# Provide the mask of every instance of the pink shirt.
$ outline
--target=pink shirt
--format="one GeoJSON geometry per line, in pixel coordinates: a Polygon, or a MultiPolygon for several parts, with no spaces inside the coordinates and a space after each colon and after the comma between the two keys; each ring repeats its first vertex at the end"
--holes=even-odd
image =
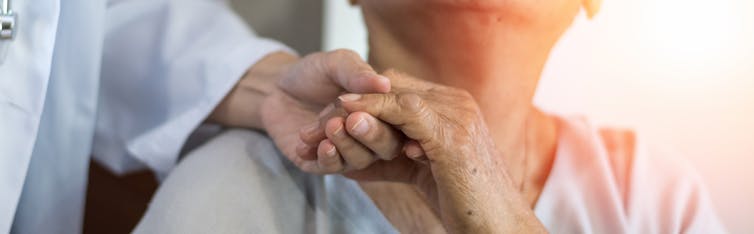
{"type": "Polygon", "coordinates": [[[725,232],[716,215],[700,178],[688,164],[680,158],[674,158],[674,154],[649,147],[631,131],[611,129],[597,129],[581,118],[560,118],[559,123],[559,131],[558,148],[551,172],[535,208],[536,215],[552,233],[721,233],[725,232]]]}

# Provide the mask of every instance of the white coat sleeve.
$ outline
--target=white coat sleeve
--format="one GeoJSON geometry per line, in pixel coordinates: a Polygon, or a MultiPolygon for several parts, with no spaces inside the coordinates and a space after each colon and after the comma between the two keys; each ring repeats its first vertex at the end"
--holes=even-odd
{"type": "Polygon", "coordinates": [[[274,41],[258,38],[229,7],[226,2],[215,0],[155,0],[145,1],[136,0],[132,1],[112,1],[108,3],[106,17],[106,34],[103,52],[98,112],[93,149],[94,157],[116,173],[122,173],[146,165],[160,175],[165,175],[175,164],[182,146],[188,137],[205,119],[251,65],[266,55],[278,51],[291,51],[283,45],[274,41]]]}

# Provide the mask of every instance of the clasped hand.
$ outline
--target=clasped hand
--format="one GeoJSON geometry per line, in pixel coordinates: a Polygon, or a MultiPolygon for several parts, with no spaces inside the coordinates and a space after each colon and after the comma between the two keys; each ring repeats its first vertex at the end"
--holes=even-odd
{"type": "Polygon", "coordinates": [[[341,50],[310,55],[285,68],[280,79],[263,101],[261,109],[262,125],[284,155],[302,171],[318,174],[341,173],[353,179],[364,181],[396,181],[415,185],[422,192],[449,232],[497,232],[543,230],[528,206],[521,198],[506,172],[505,166],[490,136],[478,106],[471,95],[464,90],[435,84],[392,71],[379,75],[353,52],[341,50]]]}
{"type": "Polygon", "coordinates": [[[383,74],[391,79],[392,92],[380,94],[344,94],[320,114],[320,119],[300,131],[301,143],[296,149],[302,169],[315,173],[343,173],[350,178],[362,181],[396,181],[415,185],[422,191],[449,231],[454,232],[487,232],[525,230],[541,230],[529,207],[521,198],[506,172],[506,168],[492,140],[479,108],[471,95],[464,90],[440,85],[421,80],[393,71],[383,74]]]}

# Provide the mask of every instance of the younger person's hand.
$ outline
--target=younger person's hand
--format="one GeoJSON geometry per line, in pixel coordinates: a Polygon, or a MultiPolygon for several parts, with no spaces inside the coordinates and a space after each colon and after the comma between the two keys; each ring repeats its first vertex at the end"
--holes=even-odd
{"type": "MultiPolygon", "coordinates": [[[[256,69],[257,77],[271,76],[277,79],[268,92],[262,103],[260,116],[263,127],[284,155],[300,169],[310,173],[325,173],[315,161],[298,156],[296,147],[302,143],[298,132],[309,123],[317,121],[317,113],[321,112],[326,105],[333,102],[342,92],[367,93],[384,93],[389,91],[390,87],[389,80],[379,75],[364,61],[355,52],[344,50],[331,51],[312,54],[300,59],[290,59],[286,66],[274,66],[276,69],[256,69]]],[[[245,108],[235,108],[241,110],[245,108]]]]}
{"type": "MultiPolygon", "coordinates": [[[[299,157],[316,161],[323,173],[341,173],[362,170],[379,160],[391,160],[405,154],[406,150],[414,154],[424,154],[416,142],[410,141],[399,131],[392,126],[364,112],[347,113],[336,103],[329,106],[320,115],[320,120],[301,130],[300,136],[303,143],[297,147],[299,157]]],[[[355,172],[350,174],[354,175],[359,173],[355,172]]]]}
{"type": "Polygon", "coordinates": [[[405,149],[405,156],[375,162],[363,169],[345,173],[349,177],[359,180],[393,181],[413,184],[421,191],[451,233],[493,233],[546,232],[511,181],[504,161],[493,142],[481,112],[473,97],[467,91],[419,80],[399,73],[387,72],[388,77],[392,77],[393,91],[386,94],[347,94],[339,97],[340,104],[349,115],[344,121],[340,116],[327,121],[326,131],[327,139],[320,143],[320,152],[334,149],[347,159],[353,150],[348,147],[355,147],[360,150],[375,149],[396,149],[395,145],[400,145],[400,134],[419,143],[422,153],[418,154],[405,149]],[[353,137],[336,136],[332,134],[343,128],[353,137]],[[389,123],[401,132],[382,131],[389,123]],[[387,140],[388,147],[379,147],[380,142],[374,139],[387,140]],[[374,128],[361,128],[361,123],[371,123],[374,128]],[[378,138],[379,134],[388,134],[387,138],[378,138]]]}

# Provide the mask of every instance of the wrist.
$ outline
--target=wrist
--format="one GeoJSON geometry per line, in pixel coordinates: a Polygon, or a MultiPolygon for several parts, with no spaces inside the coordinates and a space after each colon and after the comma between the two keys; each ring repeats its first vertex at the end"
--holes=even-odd
{"type": "Polygon", "coordinates": [[[298,60],[298,56],[283,52],[275,52],[266,56],[250,67],[213,111],[207,119],[208,122],[217,123],[225,126],[262,129],[261,112],[262,105],[265,100],[277,87],[277,82],[285,75],[292,65],[298,60]]]}

